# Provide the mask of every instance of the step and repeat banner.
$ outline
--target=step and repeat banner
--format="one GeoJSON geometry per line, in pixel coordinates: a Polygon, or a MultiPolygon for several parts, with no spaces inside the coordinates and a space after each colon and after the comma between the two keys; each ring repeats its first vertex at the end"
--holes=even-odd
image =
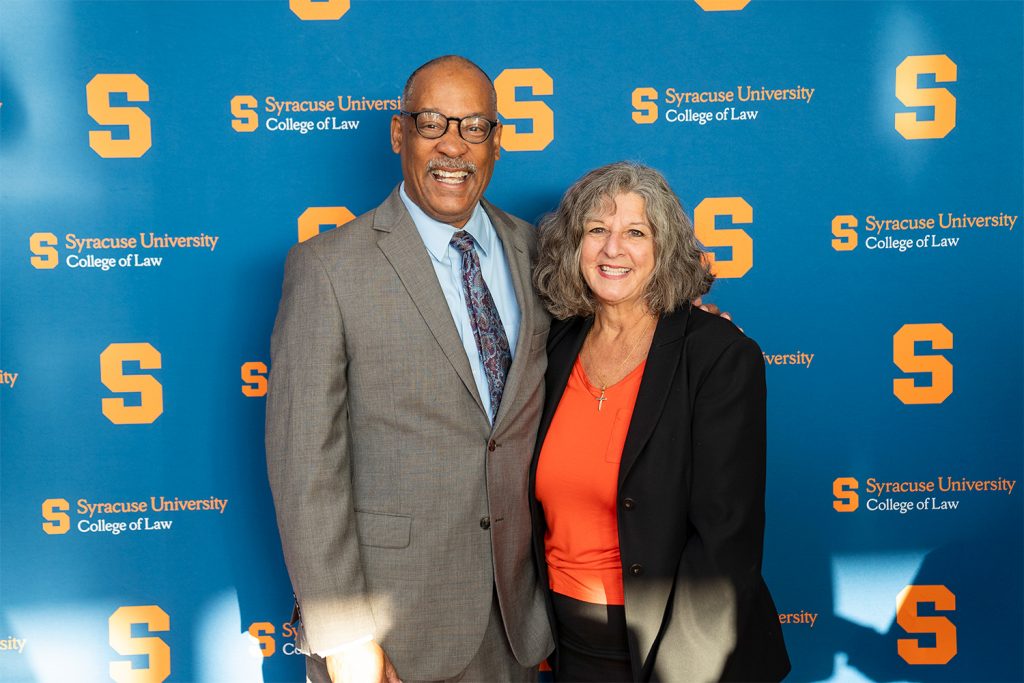
{"type": "Polygon", "coordinates": [[[650,2],[118,1],[0,0],[0,255],[2,450],[0,680],[15,682],[302,681],[290,620],[292,602],[265,472],[263,429],[270,337],[288,247],[377,206],[401,177],[387,134],[409,71],[434,56],[455,51],[477,61],[495,80],[504,133],[489,199],[531,222],[553,208],[565,187],[589,168],[624,158],[661,169],[690,210],[719,277],[711,296],[763,348],[769,387],[769,466],[765,574],[779,608],[796,681],[1022,681],[1024,291],[1022,2],[812,2],[752,0],[650,2]]]}

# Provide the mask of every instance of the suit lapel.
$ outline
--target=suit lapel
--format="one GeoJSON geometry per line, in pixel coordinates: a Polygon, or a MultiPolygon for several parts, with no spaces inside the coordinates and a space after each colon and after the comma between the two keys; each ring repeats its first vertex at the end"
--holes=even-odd
{"type": "Polygon", "coordinates": [[[485,200],[482,204],[501,242],[511,273],[514,291],[520,312],[520,324],[515,352],[505,383],[500,404],[494,423],[494,428],[496,432],[511,409],[514,397],[521,385],[526,365],[529,361],[530,345],[535,324],[533,317],[534,313],[530,258],[526,244],[507,215],[485,200]]]}
{"type": "Polygon", "coordinates": [[[636,401],[623,449],[618,478],[620,488],[634,463],[648,441],[665,407],[682,354],[682,349],[689,312],[689,304],[682,308],[661,318],[658,323],[647,359],[636,401]]]}
{"type": "Polygon", "coordinates": [[[380,232],[378,246],[395,271],[437,342],[481,410],[486,415],[485,409],[476,387],[472,372],[452,317],[450,309],[441,289],[427,251],[409,213],[405,208],[396,188],[375,213],[373,228],[380,232]]]}

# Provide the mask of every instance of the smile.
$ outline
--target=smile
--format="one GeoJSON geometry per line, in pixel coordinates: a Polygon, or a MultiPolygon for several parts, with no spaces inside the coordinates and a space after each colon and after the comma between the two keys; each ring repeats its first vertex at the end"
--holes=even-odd
{"type": "Polygon", "coordinates": [[[459,170],[451,171],[439,169],[433,169],[429,172],[435,180],[444,184],[453,185],[463,184],[469,176],[469,172],[464,170],[459,170]]]}
{"type": "Polygon", "coordinates": [[[603,265],[598,267],[601,273],[615,276],[616,275],[625,275],[629,273],[633,269],[626,267],[616,267],[603,265]]]}

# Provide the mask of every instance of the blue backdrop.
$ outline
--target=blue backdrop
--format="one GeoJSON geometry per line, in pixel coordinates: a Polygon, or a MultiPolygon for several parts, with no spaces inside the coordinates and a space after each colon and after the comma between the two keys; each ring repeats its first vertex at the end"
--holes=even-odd
{"type": "Polygon", "coordinates": [[[464,53],[497,79],[504,148],[487,196],[505,209],[534,222],[584,170],[615,160],[634,159],[662,169],[695,217],[699,238],[713,251],[719,279],[711,295],[765,350],[769,388],[769,478],[765,573],[782,615],[795,681],[1022,680],[1024,507],[1018,485],[1024,473],[1024,295],[1022,2],[827,2],[708,0],[668,2],[100,1],[0,0],[0,422],[3,448],[0,469],[0,679],[7,681],[299,681],[303,675],[288,623],[292,601],[266,480],[262,440],[269,339],[288,246],[378,205],[401,176],[387,132],[408,72],[439,53],[464,53]]]}

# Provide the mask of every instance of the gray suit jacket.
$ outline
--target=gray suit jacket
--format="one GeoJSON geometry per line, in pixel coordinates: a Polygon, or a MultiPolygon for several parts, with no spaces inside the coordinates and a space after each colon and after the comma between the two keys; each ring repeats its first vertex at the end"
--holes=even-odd
{"type": "Polygon", "coordinates": [[[493,429],[490,425],[448,307],[425,248],[396,188],[382,205],[341,227],[294,246],[288,254],[282,296],[271,344],[272,366],[267,403],[266,440],[268,468],[286,564],[294,587],[309,648],[316,653],[373,633],[405,679],[442,679],[463,671],[481,643],[495,587],[509,641],[520,664],[535,666],[552,648],[544,602],[531,559],[528,472],[542,404],[548,317],[530,286],[530,263],[535,234],[528,224],[483,202],[507,255],[522,316],[517,346],[493,429]]]}

